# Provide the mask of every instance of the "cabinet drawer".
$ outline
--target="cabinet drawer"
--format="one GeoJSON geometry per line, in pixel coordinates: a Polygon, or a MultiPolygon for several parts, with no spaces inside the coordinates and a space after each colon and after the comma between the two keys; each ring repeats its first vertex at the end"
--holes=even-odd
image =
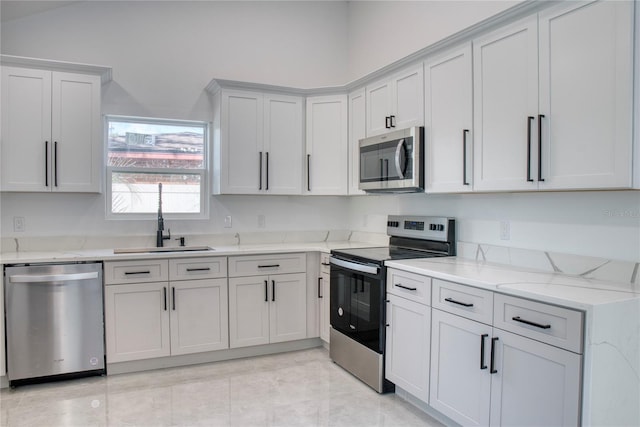
{"type": "Polygon", "coordinates": [[[321,252],[320,255],[320,272],[329,274],[330,272],[330,254],[328,253],[321,252]]]}
{"type": "Polygon", "coordinates": [[[508,331],[543,342],[578,353],[582,353],[583,331],[583,313],[578,311],[500,294],[495,294],[494,327],[508,331]]]}
{"type": "Polygon", "coordinates": [[[433,301],[432,306],[441,310],[483,323],[491,325],[493,316],[493,292],[486,290],[450,282],[445,281],[438,279],[433,279],[433,301]]]}
{"type": "Polygon", "coordinates": [[[269,255],[246,256],[231,257],[228,259],[229,277],[236,277],[257,275],[272,274],[295,273],[306,272],[306,253],[297,253],[295,254],[279,254],[268,256],[269,255]]]}
{"type": "Polygon", "coordinates": [[[104,270],[105,284],[121,284],[140,283],[168,281],[168,260],[165,259],[161,260],[148,260],[130,261],[104,262],[104,270]]]}
{"type": "Polygon", "coordinates": [[[169,277],[171,281],[178,280],[202,279],[209,278],[226,278],[227,274],[227,257],[201,257],[199,258],[193,258],[173,259],[169,260],[169,277]]]}
{"type": "Polygon", "coordinates": [[[431,305],[431,283],[432,279],[429,277],[394,269],[388,269],[387,274],[387,281],[386,288],[388,293],[406,298],[427,305],[431,305]]]}

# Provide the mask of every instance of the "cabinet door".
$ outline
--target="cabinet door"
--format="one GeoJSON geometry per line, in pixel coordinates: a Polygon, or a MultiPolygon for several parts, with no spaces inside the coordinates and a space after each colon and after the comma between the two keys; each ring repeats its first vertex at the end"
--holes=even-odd
{"type": "Polygon", "coordinates": [[[220,191],[224,194],[257,194],[261,191],[265,184],[262,179],[263,158],[264,154],[263,145],[264,132],[263,127],[263,94],[241,91],[223,90],[222,97],[220,134],[221,141],[220,152],[221,156],[220,191]]]}
{"type": "Polygon", "coordinates": [[[537,188],[531,168],[537,164],[536,150],[531,150],[528,142],[536,140],[534,120],[538,110],[538,49],[537,16],[510,25],[473,42],[474,103],[474,189],[479,190],[532,190],[537,188]]]}
{"type": "Polygon", "coordinates": [[[348,106],[349,125],[348,129],[349,133],[348,141],[349,147],[349,183],[348,194],[355,195],[365,194],[365,192],[359,189],[360,167],[359,144],[359,140],[366,137],[366,116],[365,93],[364,88],[349,95],[348,106]]]}
{"type": "Polygon", "coordinates": [[[275,275],[269,277],[269,285],[271,293],[270,298],[271,304],[269,310],[270,338],[269,342],[274,343],[302,339],[306,338],[307,333],[306,328],[306,273],[299,273],[297,274],[275,275]]]}
{"type": "Polygon", "coordinates": [[[420,126],[424,125],[424,90],[423,63],[420,64],[395,76],[392,80],[391,105],[391,113],[390,124],[393,129],[402,129],[414,126],[420,126]]]}
{"type": "Polygon", "coordinates": [[[472,65],[471,44],[467,44],[443,56],[425,62],[425,146],[426,192],[466,192],[472,190],[473,137],[472,128],[472,65]]]}
{"type": "Polygon", "coordinates": [[[102,147],[101,104],[100,105],[101,87],[100,77],[96,75],[87,75],[58,72],[52,72],[52,133],[53,145],[51,154],[53,191],[68,192],[101,192],[102,160],[103,154],[102,147]]]}
{"type": "Polygon", "coordinates": [[[368,137],[385,133],[389,131],[390,127],[389,117],[391,114],[391,92],[392,88],[391,81],[385,80],[370,85],[366,87],[366,136],[368,137]]]}
{"type": "Polygon", "coordinates": [[[268,276],[229,278],[229,332],[230,348],[234,348],[265,344],[269,343],[269,288],[268,276]]]}
{"type": "Polygon", "coordinates": [[[320,306],[320,338],[329,344],[330,338],[330,274],[325,272],[320,274],[319,289],[319,296],[321,297],[320,306]]]}
{"type": "Polygon", "coordinates": [[[227,279],[204,279],[175,282],[171,282],[171,310],[170,315],[171,337],[171,354],[176,355],[225,349],[229,348],[228,333],[228,316],[227,279]]]}
{"type": "Polygon", "coordinates": [[[49,154],[53,145],[51,138],[51,71],[2,66],[1,88],[2,92],[1,109],[2,118],[1,175],[2,191],[50,191],[51,184],[49,171],[51,167],[49,154]]]}
{"type": "Polygon", "coordinates": [[[491,376],[488,369],[492,328],[487,325],[433,309],[432,314],[431,372],[430,383],[430,406],[462,425],[475,426],[485,426],[489,424],[490,408],[491,376]]]}
{"type": "Polygon", "coordinates": [[[629,188],[631,183],[633,67],[633,2],[619,2],[601,1],[591,3],[573,2],[543,11],[540,15],[540,112],[542,120],[542,165],[540,187],[553,189],[596,188],[629,188]]]}
{"type": "Polygon", "coordinates": [[[112,363],[166,356],[170,356],[168,282],[156,282],[152,283],[121,285],[111,285],[105,286],[105,324],[107,351],[107,363],[112,363]]]}
{"type": "Polygon", "coordinates": [[[388,302],[386,310],[387,321],[386,350],[385,360],[386,366],[386,378],[427,404],[429,395],[430,339],[431,327],[430,323],[431,313],[431,307],[388,294],[388,302]]]}
{"type": "Polygon", "coordinates": [[[264,189],[272,194],[302,194],[303,139],[303,121],[302,117],[303,109],[302,98],[272,95],[265,95],[264,100],[265,115],[264,126],[264,164],[263,171],[264,189]]]}
{"type": "Polygon", "coordinates": [[[347,140],[348,134],[348,108],[346,95],[315,97],[307,99],[307,136],[306,141],[307,145],[306,156],[306,194],[329,195],[346,195],[348,183],[348,144],[347,140]]]}
{"type": "Polygon", "coordinates": [[[581,384],[580,383],[581,361],[580,355],[513,334],[496,329],[495,369],[498,371],[491,376],[491,425],[496,426],[526,425],[549,426],[579,426],[581,384]]]}

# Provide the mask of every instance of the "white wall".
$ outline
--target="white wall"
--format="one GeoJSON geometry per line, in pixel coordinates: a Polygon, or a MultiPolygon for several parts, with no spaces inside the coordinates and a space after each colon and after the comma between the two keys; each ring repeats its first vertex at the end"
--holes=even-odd
{"type": "Polygon", "coordinates": [[[456,218],[457,222],[458,240],[469,242],[599,257],[638,262],[640,258],[640,191],[602,191],[597,192],[504,193],[492,194],[436,195],[415,194],[397,195],[363,196],[351,198],[349,211],[350,221],[355,230],[364,230],[372,232],[386,232],[386,214],[402,214],[448,216],[456,218]],[[508,221],[510,225],[510,240],[500,240],[500,221],[508,221]]]}
{"type": "Polygon", "coordinates": [[[448,0],[444,1],[350,1],[348,10],[349,16],[349,61],[348,80],[352,81],[422,49],[446,37],[500,12],[520,2],[516,0],[469,0],[463,1],[448,0]]]}
{"type": "Polygon", "coordinates": [[[211,109],[204,89],[212,78],[218,78],[306,88],[344,84],[347,67],[347,5],[343,2],[229,2],[205,1],[88,1],[75,3],[39,14],[2,23],[1,32],[1,53],[6,54],[113,66],[113,82],[104,88],[103,113],[201,120],[211,120],[211,109]]]}

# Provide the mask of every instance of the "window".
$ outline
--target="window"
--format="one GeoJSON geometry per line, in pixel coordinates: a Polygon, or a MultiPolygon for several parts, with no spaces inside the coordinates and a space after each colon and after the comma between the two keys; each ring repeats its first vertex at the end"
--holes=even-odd
{"type": "Polygon", "coordinates": [[[113,218],[129,218],[133,217],[148,218],[157,215],[160,198],[160,182],[161,186],[163,216],[178,218],[206,218],[208,213],[206,200],[208,128],[205,122],[197,122],[114,116],[106,116],[107,160],[107,216],[113,218]]]}

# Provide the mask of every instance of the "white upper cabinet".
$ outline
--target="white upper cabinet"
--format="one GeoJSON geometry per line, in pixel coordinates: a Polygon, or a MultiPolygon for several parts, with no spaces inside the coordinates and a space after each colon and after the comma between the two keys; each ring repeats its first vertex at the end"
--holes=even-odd
{"type": "Polygon", "coordinates": [[[366,137],[366,114],[365,91],[363,88],[350,94],[348,99],[349,135],[349,186],[348,191],[349,195],[359,195],[366,193],[359,189],[360,159],[359,156],[359,140],[366,137]]]}
{"type": "Polygon", "coordinates": [[[302,151],[303,147],[302,114],[302,98],[282,95],[264,94],[257,92],[223,89],[214,96],[214,145],[213,186],[215,194],[300,194],[302,183],[302,151]]]}
{"type": "Polygon", "coordinates": [[[308,97],[306,104],[306,167],[305,194],[320,195],[346,195],[348,184],[348,104],[346,95],[333,95],[329,96],[308,97]]]}
{"type": "Polygon", "coordinates": [[[366,91],[366,136],[379,135],[394,129],[401,129],[413,126],[422,126],[424,122],[424,85],[422,63],[394,75],[391,79],[386,79],[367,86],[366,91]]]}
{"type": "Polygon", "coordinates": [[[624,188],[631,186],[633,75],[633,1],[600,1],[591,3],[571,2],[541,12],[539,16],[540,58],[539,71],[540,91],[538,124],[541,128],[541,167],[539,179],[541,189],[624,188]]]}
{"type": "Polygon", "coordinates": [[[538,44],[536,16],[500,29],[475,41],[473,49],[474,75],[474,188],[481,191],[494,190],[532,190],[537,188],[536,182],[530,178],[535,159],[530,157],[533,134],[531,128],[537,112],[538,99],[537,66],[538,44]]]}
{"type": "Polygon", "coordinates": [[[2,66],[2,191],[53,192],[101,192],[102,161],[101,88],[100,75],[73,73],[7,66],[2,66]]]}
{"type": "Polygon", "coordinates": [[[472,190],[473,175],[472,88],[472,50],[470,43],[424,62],[425,90],[425,169],[426,191],[431,193],[442,192],[467,192],[472,190]]]}
{"type": "Polygon", "coordinates": [[[507,190],[630,188],[631,182],[633,75],[633,2],[564,2],[545,10],[538,15],[500,29],[474,41],[474,189],[484,191],[507,190]]]}

